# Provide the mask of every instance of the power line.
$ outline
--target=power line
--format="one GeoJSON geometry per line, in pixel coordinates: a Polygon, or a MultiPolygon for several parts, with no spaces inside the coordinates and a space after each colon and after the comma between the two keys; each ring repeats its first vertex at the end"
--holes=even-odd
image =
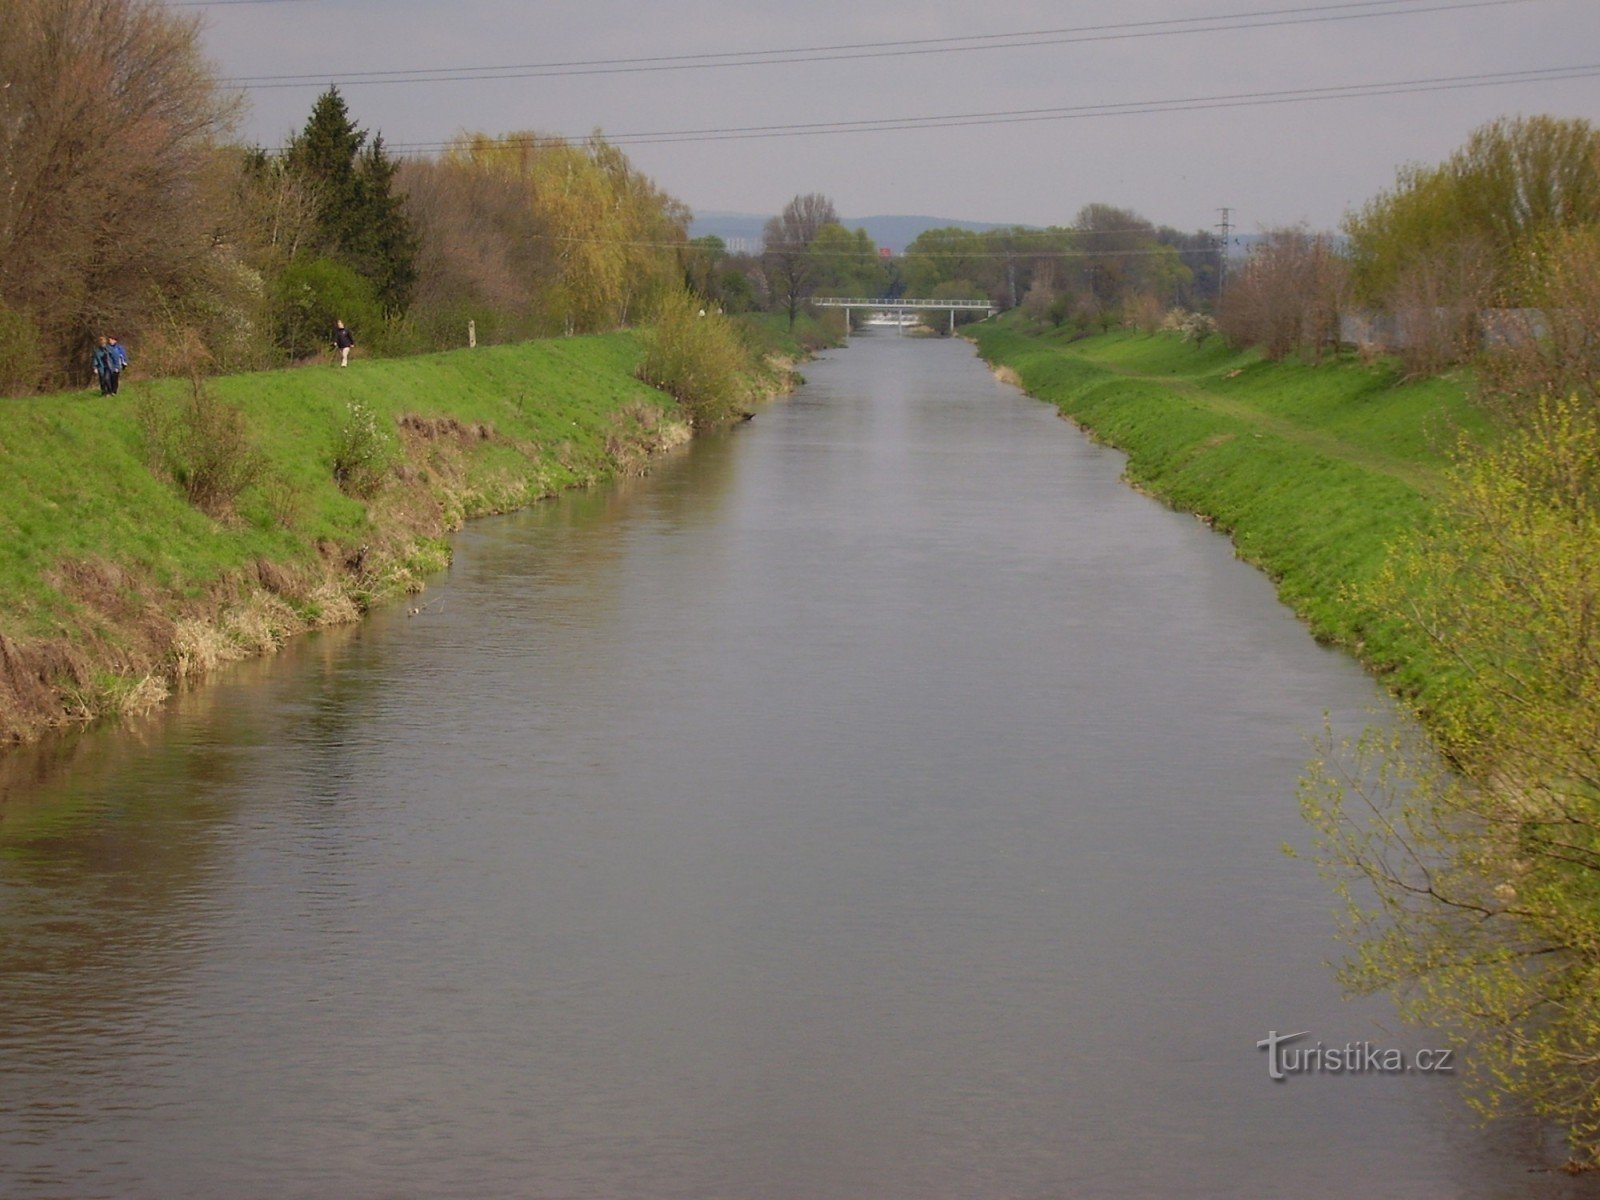
{"type": "Polygon", "coordinates": [[[416,68],[358,72],[282,74],[232,77],[221,82],[247,90],[317,86],[452,82],[661,72],[916,56],[1124,40],[1351,21],[1498,7],[1538,2],[1529,0],[1349,0],[1347,2],[1202,16],[931,39],[856,43],[798,48],[439,68],[416,68]]]}
{"type": "MultiPolygon", "coordinates": [[[[1354,99],[1583,79],[1600,75],[1600,63],[1369,83],[1043,108],[772,125],[635,132],[600,136],[611,146],[756,139],[850,133],[889,132],[1069,120],[1228,108],[1257,107],[1325,100],[1354,99]]],[[[462,144],[461,138],[445,141],[388,143],[391,151],[441,151],[462,144]]],[[[494,144],[511,146],[535,145],[547,135],[501,139],[494,144]]]]}

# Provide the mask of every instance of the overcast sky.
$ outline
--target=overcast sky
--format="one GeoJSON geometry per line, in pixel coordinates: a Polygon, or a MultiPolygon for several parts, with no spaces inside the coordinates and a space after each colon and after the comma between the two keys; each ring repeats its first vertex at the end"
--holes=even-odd
{"type": "Polygon", "coordinates": [[[1088,201],[1112,202],[1182,229],[1213,227],[1225,205],[1242,231],[1302,221],[1323,229],[1392,182],[1398,164],[1444,159],[1477,125],[1501,115],[1546,113],[1600,120],[1600,0],[1475,0],[1382,0],[1337,4],[1321,0],[1032,0],[947,4],[926,0],[697,0],[678,3],[605,0],[561,4],[499,0],[238,0],[202,5],[207,49],[223,77],[308,75],[314,84],[251,88],[242,135],[271,146],[302,124],[317,93],[338,81],[356,120],[398,147],[440,142],[461,131],[629,134],[1128,104],[1590,66],[1588,77],[1399,95],[891,131],[625,146],[633,163],[697,211],[775,212],[796,192],[823,191],[845,215],[922,214],[983,221],[1064,224],[1088,201]],[[362,83],[360,73],[433,68],[478,68],[980,37],[1025,32],[1024,45],[908,55],[904,50],[976,45],[972,41],[879,48],[900,54],[745,66],[408,83],[362,83]],[[1070,30],[1110,25],[1093,42],[1070,30]],[[1227,27],[1195,33],[1199,17],[1227,27]]]}

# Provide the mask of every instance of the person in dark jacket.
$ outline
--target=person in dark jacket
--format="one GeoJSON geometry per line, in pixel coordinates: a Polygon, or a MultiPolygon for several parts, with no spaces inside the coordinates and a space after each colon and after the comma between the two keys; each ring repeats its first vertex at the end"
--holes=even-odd
{"type": "Polygon", "coordinates": [[[108,337],[100,336],[93,350],[92,363],[102,396],[113,394],[114,389],[114,381],[108,337]]]}
{"type": "Polygon", "coordinates": [[[336,320],[333,338],[333,343],[340,353],[340,367],[347,367],[351,351],[355,343],[353,335],[342,320],[336,320]]]}

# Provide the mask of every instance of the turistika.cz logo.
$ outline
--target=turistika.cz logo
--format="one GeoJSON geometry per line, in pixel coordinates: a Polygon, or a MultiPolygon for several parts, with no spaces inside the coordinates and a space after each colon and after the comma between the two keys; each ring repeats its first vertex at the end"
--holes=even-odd
{"type": "Polygon", "coordinates": [[[1308,1030],[1282,1035],[1273,1029],[1266,1038],[1256,1043],[1257,1048],[1267,1051],[1268,1076],[1275,1081],[1283,1081],[1293,1075],[1328,1074],[1392,1074],[1419,1073],[1448,1074],[1454,1071],[1454,1051],[1450,1049],[1420,1049],[1410,1052],[1394,1047],[1384,1047],[1365,1041],[1330,1046],[1320,1040],[1312,1044],[1292,1045],[1311,1036],[1308,1030]]]}

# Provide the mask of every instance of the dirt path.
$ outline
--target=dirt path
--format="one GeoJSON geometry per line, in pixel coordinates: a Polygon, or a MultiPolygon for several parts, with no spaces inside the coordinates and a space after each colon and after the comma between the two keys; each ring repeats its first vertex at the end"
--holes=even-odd
{"type": "Polygon", "coordinates": [[[1216,412],[1255,427],[1263,432],[1306,446],[1327,457],[1350,462],[1364,469],[1390,476],[1425,495],[1435,498],[1442,494],[1444,487],[1444,472],[1415,462],[1402,460],[1345,440],[1325,431],[1310,428],[1288,419],[1264,412],[1248,403],[1211,390],[1192,380],[1168,375],[1153,375],[1120,369],[1116,365],[1090,359],[1098,365],[1120,377],[1163,386],[1216,412]]]}

